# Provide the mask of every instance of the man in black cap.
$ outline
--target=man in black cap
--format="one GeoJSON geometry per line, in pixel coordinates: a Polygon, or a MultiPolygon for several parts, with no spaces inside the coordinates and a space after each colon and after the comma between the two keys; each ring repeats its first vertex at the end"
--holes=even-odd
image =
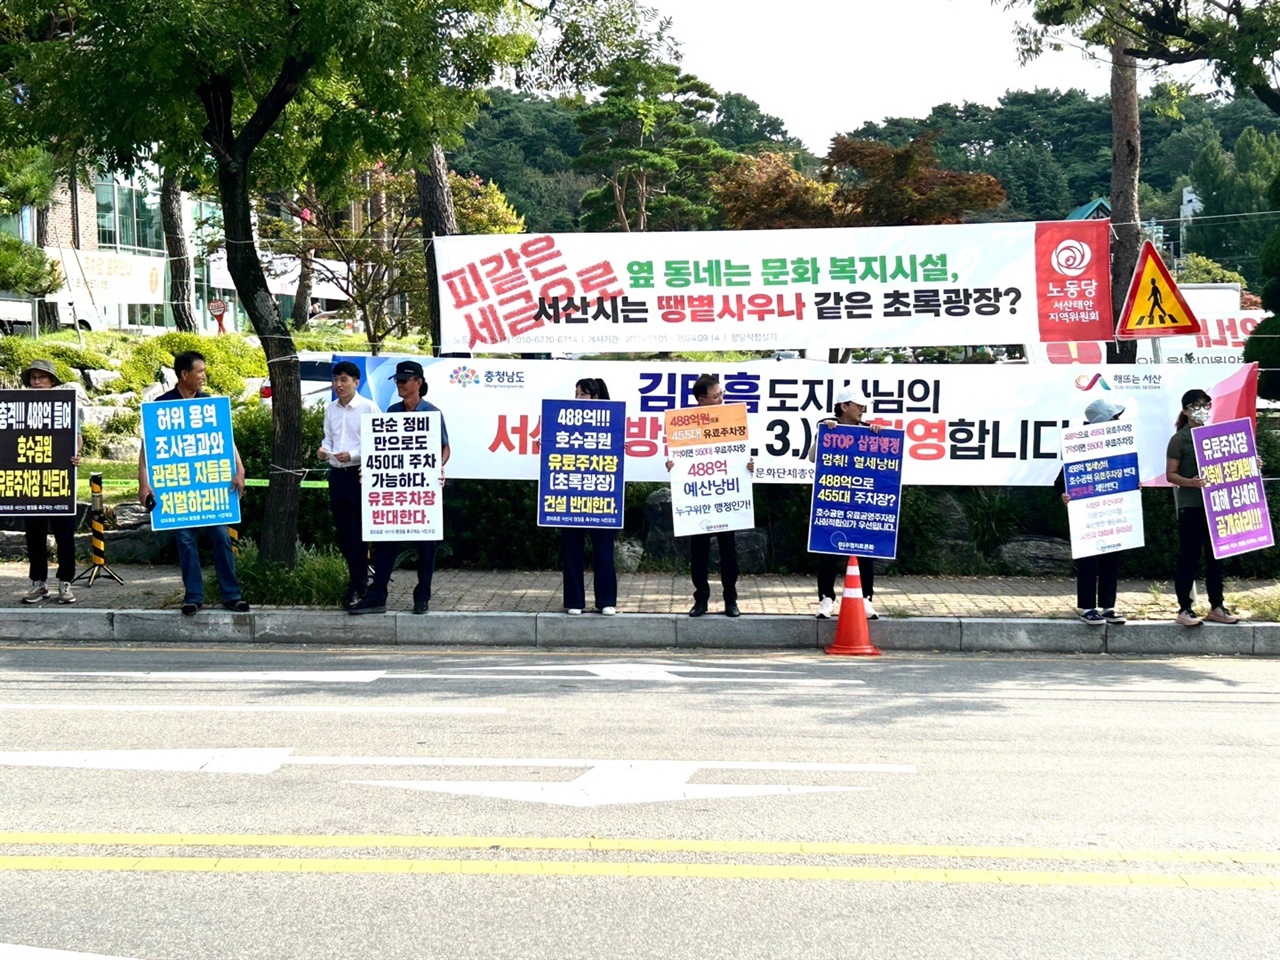
{"type": "MultiPolygon", "coordinates": [[[[424,540],[407,544],[403,542],[379,542],[374,549],[374,576],[365,596],[347,609],[352,615],[385,613],[388,585],[397,560],[406,547],[412,545],[417,550],[418,568],[418,581],[414,591],[413,614],[428,613],[437,542],[424,540]]],[[[386,412],[440,412],[441,436],[441,483],[444,483],[443,468],[450,458],[450,448],[443,413],[436,406],[422,398],[425,387],[423,366],[418,361],[406,360],[398,363],[391,379],[395,380],[400,401],[389,406],[386,412]]]]}

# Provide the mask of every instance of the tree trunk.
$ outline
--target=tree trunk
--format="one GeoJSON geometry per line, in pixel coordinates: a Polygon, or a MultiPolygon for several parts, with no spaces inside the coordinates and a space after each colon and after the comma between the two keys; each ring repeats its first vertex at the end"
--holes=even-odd
{"type": "Polygon", "coordinates": [[[192,307],[192,267],[182,221],[181,191],[177,175],[167,168],[162,174],[161,182],[160,207],[166,247],[169,258],[170,283],[169,292],[176,328],[181,332],[197,333],[199,329],[192,307]]]}
{"type": "MultiPolygon", "coordinates": [[[[37,300],[37,325],[36,334],[55,333],[60,330],[60,318],[58,304],[45,297],[37,300]]],[[[48,225],[49,215],[49,206],[37,207],[36,214],[36,245],[42,249],[49,247],[48,225]]],[[[72,182],[72,189],[76,185],[72,182]]]]}
{"type": "MultiPolygon", "coordinates": [[[[1113,311],[1118,323],[1133,272],[1136,266],[1142,243],[1138,202],[1138,188],[1141,154],[1141,141],[1136,60],[1125,52],[1133,43],[1133,37],[1121,31],[1112,45],[1111,100],[1113,135],[1113,155],[1110,203],[1114,235],[1111,269],[1113,311]]],[[[1107,346],[1108,363],[1136,363],[1136,340],[1116,340],[1107,346]]]]}
{"type": "Polygon", "coordinates": [[[441,355],[441,313],[440,292],[433,238],[439,236],[452,236],[458,233],[456,215],[448,177],[448,169],[443,150],[439,144],[434,144],[432,152],[430,169],[415,168],[415,175],[424,242],[430,313],[429,321],[431,341],[436,354],[441,355]]]}
{"type": "Polygon", "coordinates": [[[296,534],[300,495],[302,455],[302,413],[299,365],[292,337],[267,286],[253,232],[247,163],[224,158],[219,161],[219,186],[225,229],[228,268],[243,306],[260,339],[266,356],[272,391],[273,423],[272,461],[264,513],[265,518],[259,548],[262,559],[292,567],[296,561],[296,534]]]}
{"type": "Polygon", "coordinates": [[[309,247],[301,252],[299,259],[300,264],[299,277],[292,313],[292,328],[296,331],[302,331],[306,329],[310,318],[310,308],[313,284],[314,266],[314,253],[309,247]]]}

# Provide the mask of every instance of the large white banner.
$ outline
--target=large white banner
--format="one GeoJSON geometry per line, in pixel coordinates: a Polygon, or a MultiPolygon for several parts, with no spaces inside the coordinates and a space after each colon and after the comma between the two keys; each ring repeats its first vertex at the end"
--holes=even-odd
{"type": "MultiPolygon", "coordinates": [[[[860,387],[874,401],[868,419],[906,431],[903,484],[948,485],[1052,485],[1060,468],[1060,429],[1083,420],[1087,404],[1102,395],[1136,408],[1142,483],[1164,485],[1166,444],[1173,432],[1181,395],[1190,388],[1206,389],[1214,399],[1214,417],[1223,420],[1255,415],[1257,365],[1209,374],[1204,367],[1159,368],[1002,365],[834,365],[806,360],[700,364],[633,361],[551,361],[427,359],[423,361],[430,400],[441,408],[451,427],[450,477],[486,479],[537,479],[541,400],[545,397],[572,397],[576,380],[587,377],[605,379],[611,398],[626,402],[626,480],[668,482],[663,424],[666,410],[693,405],[692,386],[700,373],[719,374],[727,403],[742,403],[747,407],[755,482],[813,482],[813,466],[806,457],[818,420],[829,413],[834,392],[848,383],[860,387]]],[[[388,379],[399,357],[344,356],[364,369],[360,391],[385,407],[395,387],[388,379]]]]}
{"type": "Polygon", "coordinates": [[[442,352],[563,352],[609,353],[680,349],[719,350],[991,344],[1110,339],[1113,333],[1109,271],[1109,221],[1086,220],[960,225],[722,232],[451,236],[434,240],[442,298],[442,352]]]}

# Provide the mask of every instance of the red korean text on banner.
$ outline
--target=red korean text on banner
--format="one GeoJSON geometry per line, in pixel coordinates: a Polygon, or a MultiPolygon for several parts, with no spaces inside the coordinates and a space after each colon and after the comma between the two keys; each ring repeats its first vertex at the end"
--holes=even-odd
{"type": "Polygon", "coordinates": [[[1112,339],[1114,328],[1110,282],[1110,220],[1079,220],[1036,223],[1036,277],[1040,342],[1062,342],[1112,339]]]}

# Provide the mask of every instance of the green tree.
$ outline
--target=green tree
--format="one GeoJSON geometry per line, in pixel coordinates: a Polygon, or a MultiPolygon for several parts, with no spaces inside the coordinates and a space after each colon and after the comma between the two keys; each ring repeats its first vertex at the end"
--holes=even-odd
{"type": "Polygon", "coordinates": [[[1244,276],[1198,253],[1187,253],[1181,260],[1177,275],[1178,284],[1233,283],[1240,284],[1242,290],[1248,287],[1247,282],[1244,276]]]}
{"type": "MultiPolygon", "coordinates": [[[[53,160],[47,152],[33,147],[0,149],[0,220],[19,217],[24,207],[42,207],[48,203],[54,187],[53,160]]],[[[45,297],[61,287],[62,281],[57,266],[39,247],[5,231],[0,222],[0,290],[11,291],[30,297],[45,297]]],[[[1,329],[6,336],[13,333],[12,327],[5,322],[1,329]]]]}
{"type": "Polygon", "coordinates": [[[526,220],[518,214],[496,183],[483,181],[477,176],[463,177],[451,172],[449,177],[457,218],[459,233],[466,235],[485,234],[513,234],[526,232],[526,220]]]}
{"type": "Polygon", "coordinates": [[[69,154],[127,167],[151,153],[163,166],[203,166],[211,172],[222,207],[229,272],[268,357],[274,398],[274,462],[261,547],[265,559],[291,563],[295,554],[301,454],[299,366],[289,329],[268,290],[256,243],[251,200],[264,153],[298,151],[295,161],[321,189],[376,156],[427,157],[440,138],[453,135],[474,108],[477,89],[490,79],[496,65],[515,62],[530,49],[528,39],[503,30],[497,21],[507,7],[503,0],[446,0],[426,10],[415,0],[348,0],[337,8],[328,0],[168,0],[162,12],[132,0],[92,0],[51,14],[45,0],[10,0],[7,14],[23,26],[23,42],[9,45],[2,63],[6,88],[25,90],[26,96],[0,108],[21,113],[23,126],[69,154]],[[292,104],[320,103],[304,142],[282,120],[292,104]]]}
{"type": "Polygon", "coordinates": [[[710,176],[733,160],[734,155],[709,138],[697,134],[697,124],[706,124],[714,114],[717,95],[708,85],[671,64],[627,57],[610,65],[601,73],[603,92],[599,101],[584,108],[577,116],[577,126],[584,136],[580,154],[572,166],[593,175],[603,185],[583,196],[582,225],[589,230],[683,230],[707,228],[717,217],[710,189],[710,176]]]}
{"type": "Polygon", "coordinates": [[[1074,205],[1067,177],[1050,148],[1042,144],[1013,143],[1000,145],[992,150],[982,165],[982,170],[994,176],[1002,186],[1012,207],[1023,214],[1025,219],[1050,220],[1064,218],[1074,205]]]}
{"type": "Polygon", "coordinates": [[[822,183],[794,170],[791,155],[767,152],[757,156],[743,155],[713,178],[713,193],[727,227],[736,230],[809,228],[830,226],[834,221],[832,202],[836,187],[831,183],[822,183]]]}
{"type": "Polygon", "coordinates": [[[1192,183],[1204,206],[1202,212],[1192,220],[1187,237],[1188,249],[1205,255],[1242,274],[1256,287],[1261,278],[1257,252],[1276,225],[1276,216],[1260,216],[1272,207],[1267,198],[1267,187],[1280,170],[1280,138],[1274,134],[1264,137],[1252,128],[1246,128],[1228,154],[1215,138],[1201,153],[1191,168],[1192,183]]]}

